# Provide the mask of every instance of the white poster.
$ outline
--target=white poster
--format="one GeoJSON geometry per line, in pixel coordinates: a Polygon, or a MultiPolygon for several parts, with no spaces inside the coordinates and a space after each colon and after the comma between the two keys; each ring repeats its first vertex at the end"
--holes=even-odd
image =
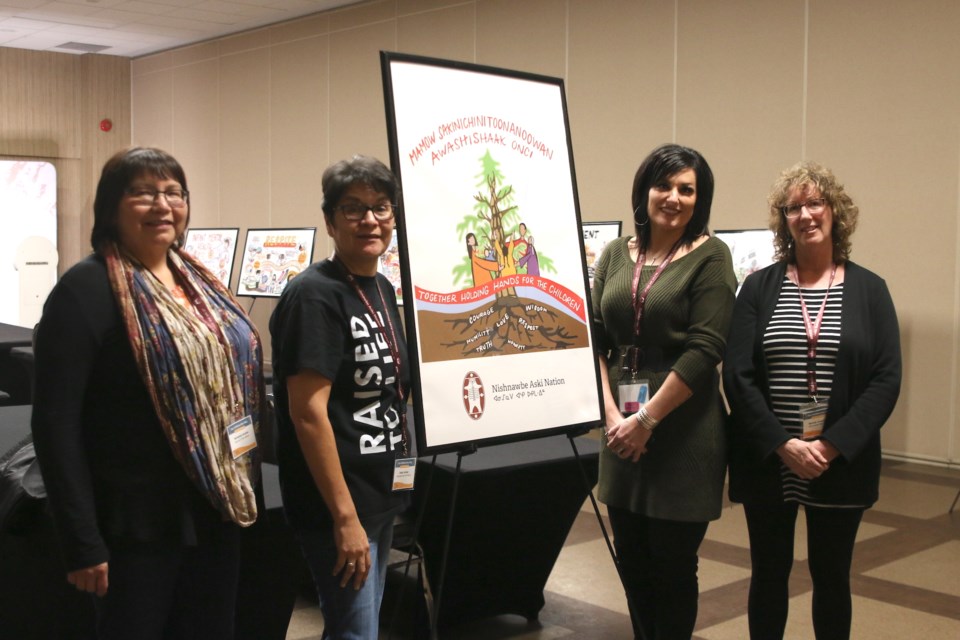
{"type": "Polygon", "coordinates": [[[209,229],[191,228],[187,230],[183,248],[200,262],[224,284],[229,289],[235,258],[235,254],[238,232],[238,228],[209,229]]]}
{"type": "Polygon", "coordinates": [[[258,297],[279,297],[287,283],[311,264],[316,228],[294,228],[292,229],[248,229],[245,242],[236,292],[237,296],[258,297]]]}
{"type": "Polygon", "coordinates": [[[466,443],[528,438],[575,426],[596,426],[602,417],[597,367],[590,329],[589,301],[562,82],[558,79],[387,53],[383,54],[392,165],[402,183],[403,223],[400,229],[407,333],[420,387],[414,398],[420,452],[456,448],[466,443]]]}
{"type": "Polygon", "coordinates": [[[745,229],[743,230],[722,230],[715,232],[716,237],[726,243],[731,251],[735,276],[737,281],[737,293],[748,275],[774,263],[774,233],[768,229],[745,229]]]}
{"type": "Polygon", "coordinates": [[[57,280],[57,179],[55,167],[50,162],[30,161],[0,161],[0,256],[6,256],[0,264],[0,322],[32,328],[39,320],[45,300],[57,280]]]}
{"type": "Polygon", "coordinates": [[[403,305],[403,298],[401,282],[401,273],[399,249],[396,229],[386,250],[380,258],[378,270],[381,273],[388,279],[393,286],[398,305],[403,305]]]}

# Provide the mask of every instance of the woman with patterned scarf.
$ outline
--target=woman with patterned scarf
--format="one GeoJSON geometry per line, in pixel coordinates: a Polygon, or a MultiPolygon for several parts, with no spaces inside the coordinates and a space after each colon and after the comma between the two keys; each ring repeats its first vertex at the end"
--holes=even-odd
{"type": "Polygon", "coordinates": [[[189,197],[184,171],[173,157],[157,149],[135,148],[117,153],[104,166],[94,202],[93,253],[65,273],[47,299],[36,339],[36,390],[32,429],[69,580],[78,590],[95,594],[98,638],[232,638],[240,553],[240,530],[256,521],[257,509],[254,487],[258,480],[260,459],[255,444],[264,396],[261,342],[255,327],[218,279],[180,248],[189,218],[189,197]]]}

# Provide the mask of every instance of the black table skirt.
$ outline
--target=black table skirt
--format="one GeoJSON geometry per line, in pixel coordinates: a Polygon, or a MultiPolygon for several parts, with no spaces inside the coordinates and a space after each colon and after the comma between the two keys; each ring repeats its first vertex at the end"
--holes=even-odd
{"type": "MultiPolygon", "coordinates": [[[[567,437],[557,436],[485,448],[463,458],[448,559],[444,580],[439,625],[442,629],[464,621],[505,614],[517,614],[534,621],[544,604],[543,589],[589,490],[596,484],[598,465],[598,441],[579,437],[576,443],[587,479],[586,484],[567,437]]],[[[456,468],[456,454],[443,454],[434,466],[428,459],[421,459],[417,471],[416,508],[425,510],[419,539],[424,551],[426,568],[436,597],[439,586],[440,566],[456,468]],[[434,476],[427,496],[426,489],[431,469],[434,476]]]]}

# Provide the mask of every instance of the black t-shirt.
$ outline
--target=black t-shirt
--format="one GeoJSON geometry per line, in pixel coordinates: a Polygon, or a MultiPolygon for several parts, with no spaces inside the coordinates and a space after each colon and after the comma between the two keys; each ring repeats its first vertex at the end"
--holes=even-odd
{"type": "Polygon", "coordinates": [[[294,527],[309,529],[328,528],[333,520],[303,457],[289,413],[286,378],[303,370],[315,371],[333,382],[327,409],[333,428],[341,466],[361,523],[403,509],[409,502],[409,492],[392,491],[394,461],[402,456],[400,404],[395,381],[398,372],[383,331],[390,332],[387,311],[397,340],[401,362],[401,379],[405,390],[410,387],[406,348],[392,284],[383,276],[355,278],[381,320],[372,319],[363,302],[338,265],[327,259],[311,266],[287,285],[269,322],[273,348],[274,387],[278,427],[278,456],[281,488],[286,516],[294,527]]]}

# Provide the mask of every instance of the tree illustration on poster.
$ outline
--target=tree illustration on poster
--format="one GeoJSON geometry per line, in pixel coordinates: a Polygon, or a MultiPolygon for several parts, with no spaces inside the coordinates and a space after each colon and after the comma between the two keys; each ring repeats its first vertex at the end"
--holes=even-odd
{"type": "Polygon", "coordinates": [[[382,61],[392,167],[402,182],[402,213],[398,235],[405,318],[414,384],[414,415],[421,454],[581,430],[600,425],[602,410],[598,369],[590,330],[589,295],[562,79],[385,52],[382,61]],[[504,94],[516,98],[504,103],[504,94]]]}

